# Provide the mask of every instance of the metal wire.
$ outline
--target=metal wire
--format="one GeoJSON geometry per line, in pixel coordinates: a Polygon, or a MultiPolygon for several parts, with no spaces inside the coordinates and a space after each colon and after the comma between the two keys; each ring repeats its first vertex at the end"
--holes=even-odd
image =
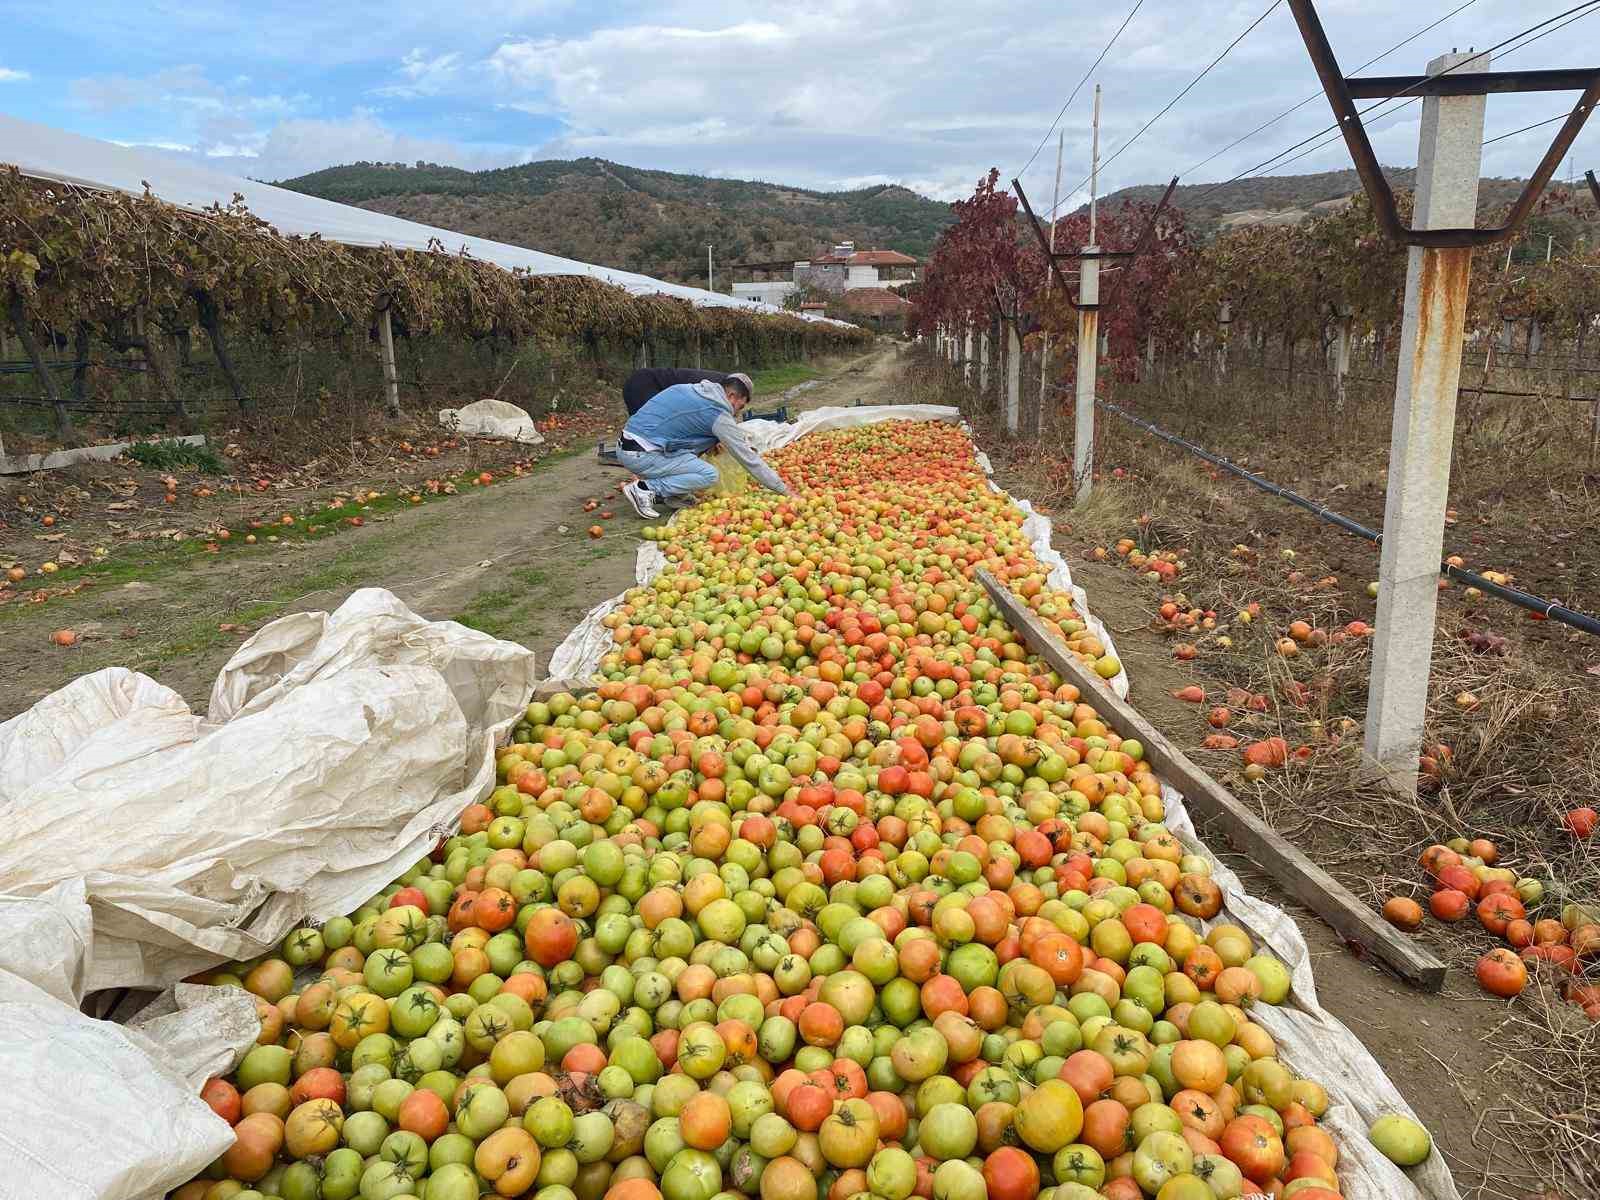
{"type": "MultiPolygon", "coordinates": [[[[1193,206],[1221,189],[1273,167],[1285,167],[1343,139],[1339,125],[1335,123],[1320,130],[1229,179],[1214,185],[1187,202],[1193,206]],[[1290,158],[1284,157],[1313,142],[1319,143],[1290,158]]],[[[1588,0],[1583,4],[1578,5],[1509,37],[1481,52],[1477,52],[1441,72],[1439,76],[1449,74],[1526,37],[1526,41],[1511,47],[1502,58],[1518,51],[1574,22],[1592,14],[1600,0],[1588,0]],[[1553,28],[1543,28],[1559,21],[1553,28]]],[[[1403,98],[1403,94],[1377,101],[1357,114],[1363,118],[1386,105],[1394,105],[1376,116],[1377,121],[1389,117],[1418,100],[1420,96],[1403,98]]]]}
{"type": "MultiPolygon", "coordinates": [[[[1324,95],[1318,89],[1288,109],[1230,143],[1193,166],[1181,172],[1181,176],[1187,176],[1313,101],[1324,95]]],[[[1467,1],[1356,68],[1357,72],[1367,69],[1474,4],[1478,0],[1467,1]]]]}
{"type": "Polygon", "coordinates": [[[1142,6],[1145,0],[1137,0],[1133,7],[1097,57],[1075,86],[1038,145],[1020,170],[1015,173],[1015,178],[1021,178],[1037,158],[1048,140],[1049,134],[1055,130],[1083,86],[1102,62],[1122,33],[1142,6]]]}
{"type": "MultiPolygon", "coordinates": [[[[1281,4],[1283,0],[1273,0],[1272,4],[1256,18],[1239,34],[1191,81],[1159,111],[1097,167],[1096,171],[1104,169],[1131,146],[1198,84],[1239,44],[1281,4]]],[[[1096,172],[1092,172],[1075,187],[1068,192],[1069,198],[1081,190],[1090,180],[1096,172]]],[[[1048,215],[1052,219],[1062,203],[1067,203],[1063,199],[1053,206],[1048,215]]]]}
{"type": "MultiPolygon", "coordinates": [[[[1259,489],[1297,506],[1324,521],[1375,544],[1382,545],[1382,534],[1297,493],[1233,463],[1224,456],[1214,453],[1129,412],[1117,404],[1096,398],[1095,405],[1158,439],[1184,450],[1248,482],[1259,489]]],[[[1539,615],[1596,636],[1600,636],[1600,618],[1492,581],[1479,574],[1441,561],[1440,574],[1478,588],[1485,593],[1539,615]]]]}

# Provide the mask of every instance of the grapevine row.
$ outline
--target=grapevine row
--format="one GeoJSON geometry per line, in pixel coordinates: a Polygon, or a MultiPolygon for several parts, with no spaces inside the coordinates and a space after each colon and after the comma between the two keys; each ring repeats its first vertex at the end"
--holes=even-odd
{"type": "Polygon", "coordinates": [[[153,198],[31,180],[10,166],[0,170],[0,303],[56,412],[58,437],[71,439],[70,416],[40,352],[40,340],[68,330],[81,358],[90,338],[141,355],[165,404],[181,421],[189,420],[171,363],[165,362],[157,331],[178,335],[197,328],[209,339],[220,369],[241,409],[251,406],[228,351],[229,331],[268,336],[275,342],[303,342],[369,332],[376,314],[387,309],[397,337],[432,335],[499,343],[671,339],[733,344],[754,358],[778,347],[795,354],[839,351],[868,341],[867,331],[726,307],[701,307],[663,294],[638,296],[598,279],[511,271],[432,244],[426,252],[345,246],[314,236],[283,236],[248,210],[241,197],[196,213],[153,198]]]}

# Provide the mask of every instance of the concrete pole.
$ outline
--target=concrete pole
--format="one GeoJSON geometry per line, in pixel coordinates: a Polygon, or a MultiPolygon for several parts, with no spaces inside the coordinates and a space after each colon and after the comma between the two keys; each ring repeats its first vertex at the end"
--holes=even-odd
{"type": "Polygon", "coordinates": [[[982,395],[987,396],[989,376],[990,354],[990,339],[988,329],[986,328],[980,333],[979,350],[979,390],[982,395]]]}
{"type": "Polygon", "coordinates": [[[1005,325],[1007,335],[1005,419],[1008,434],[1016,436],[1019,431],[1022,345],[1015,321],[1006,321],[1005,325]]]}
{"type": "MultiPolygon", "coordinates": [[[[1364,743],[1367,767],[1402,790],[1414,793],[1427,703],[1445,517],[1471,262],[1470,248],[1410,248],[1379,574],[1380,587],[1364,743]]],[[[1420,228],[1463,228],[1475,224],[1485,108],[1485,96],[1426,97],[1423,102],[1413,223],[1420,228]]],[[[1429,62],[1427,74],[1487,72],[1490,56],[1451,53],[1429,62]]]]}
{"type": "Polygon", "coordinates": [[[1226,377],[1228,368],[1228,354],[1232,317],[1230,303],[1225,300],[1221,302],[1219,314],[1219,339],[1216,364],[1218,377],[1226,377]]]}
{"type": "Polygon", "coordinates": [[[391,320],[391,310],[387,306],[379,313],[379,325],[381,356],[385,386],[387,411],[393,416],[400,416],[397,375],[391,320]]]}
{"type": "Polygon", "coordinates": [[[973,327],[969,322],[966,327],[963,360],[963,380],[970,389],[972,384],[974,359],[974,332],[973,327]]]}
{"type": "Polygon", "coordinates": [[[1334,350],[1335,392],[1336,410],[1342,412],[1345,404],[1346,396],[1346,378],[1349,372],[1351,332],[1353,316],[1348,313],[1339,313],[1337,320],[1334,350]]]}
{"type": "MultiPolygon", "coordinates": [[[[1058,135],[1058,151],[1056,165],[1049,245],[1051,255],[1047,268],[1047,280],[1045,292],[1047,299],[1053,287],[1054,255],[1058,222],[1056,214],[1060,206],[1061,173],[1064,147],[1064,127],[1058,135]]],[[[1048,406],[1049,366],[1050,338],[1047,330],[1043,335],[1040,362],[1040,384],[1038,420],[1034,433],[1042,437],[1045,429],[1048,406]]]]}
{"type": "MultiPolygon", "coordinates": [[[[1080,258],[1079,323],[1077,350],[1074,450],[1075,503],[1081,504],[1088,500],[1092,488],[1095,424],[1095,400],[1098,347],[1098,257],[1080,258]]],[[[1092,245],[1085,247],[1085,253],[1096,253],[1099,247],[1092,245]]]]}

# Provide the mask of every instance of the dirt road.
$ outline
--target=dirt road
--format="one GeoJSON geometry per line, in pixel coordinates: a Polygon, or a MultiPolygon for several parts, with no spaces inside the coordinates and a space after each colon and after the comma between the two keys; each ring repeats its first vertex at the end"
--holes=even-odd
{"type": "MultiPolygon", "coordinates": [[[[582,614],[600,600],[631,586],[639,523],[617,491],[623,473],[599,467],[588,449],[545,459],[526,476],[412,510],[399,510],[331,540],[264,544],[242,553],[158,567],[131,579],[104,582],[36,607],[11,606],[0,613],[0,719],[15,714],[81,674],[117,664],[146,672],[203,709],[214,677],[248,633],[285,612],[332,610],[361,587],[386,587],[424,617],[457,620],[535,649],[541,665],[582,614]],[[597,540],[587,535],[597,515],[582,508],[590,497],[614,514],[597,540]],[[71,648],[52,645],[51,630],[73,628],[82,639],[71,648]]],[[[887,342],[805,386],[786,401],[791,412],[832,404],[874,403],[892,399],[899,352],[887,342]]]]}

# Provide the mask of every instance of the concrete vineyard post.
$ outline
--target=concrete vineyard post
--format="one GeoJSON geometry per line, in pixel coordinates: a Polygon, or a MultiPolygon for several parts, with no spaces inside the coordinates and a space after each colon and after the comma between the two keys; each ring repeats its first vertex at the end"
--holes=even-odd
{"type": "Polygon", "coordinates": [[[1077,348],[1074,449],[1075,504],[1083,504],[1089,497],[1092,487],[1095,423],[1094,405],[1099,338],[1098,329],[1098,270],[1097,245],[1085,246],[1085,256],[1080,262],[1079,326],[1077,348]]]}
{"type": "MultiPolygon", "coordinates": [[[[1471,248],[1411,248],[1409,252],[1379,575],[1379,595],[1364,748],[1369,769],[1406,791],[1415,790],[1428,692],[1452,447],[1471,262],[1471,248]]],[[[1475,225],[1485,107],[1485,96],[1426,97],[1423,102],[1413,224],[1418,229],[1469,228],[1475,225]]],[[[1451,53],[1429,62],[1428,75],[1488,71],[1489,56],[1451,53]]]]}
{"type": "Polygon", "coordinates": [[[1350,343],[1353,316],[1347,312],[1339,312],[1337,320],[1334,353],[1335,391],[1335,402],[1337,411],[1343,411],[1346,397],[1346,378],[1349,372],[1350,358],[1350,343]]]}
{"type": "Polygon", "coordinates": [[[398,416],[400,412],[396,363],[395,359],[390,307],[385,306],[379,314],[380,347],[385,387],[386,407],[390,416],[398,416]]]}
{"type": "Polygon", "coordinates": [[[988,391],[989,381],[990,351],[990,339],[989,332],[987,328],[980,334],[979,351],[979,392],[986,396],[988,391]]]}
{"type": "Polygon", "coordinates": [[[1006,393],[1005,412],[1007,431],[1011,436],[1016,436],[1019,430],[1020,396],[1022,347],[1015,320],[1005,322],[1007,338],[1006,367],[1006,393]]]}
{"type": "Polygon", "coordinates": [[[966,327],[962,363],[963,379],[966,385],[970,388],[972,384],[974,352],[974,333],[973,326],[969,323],[966,327]]]}

